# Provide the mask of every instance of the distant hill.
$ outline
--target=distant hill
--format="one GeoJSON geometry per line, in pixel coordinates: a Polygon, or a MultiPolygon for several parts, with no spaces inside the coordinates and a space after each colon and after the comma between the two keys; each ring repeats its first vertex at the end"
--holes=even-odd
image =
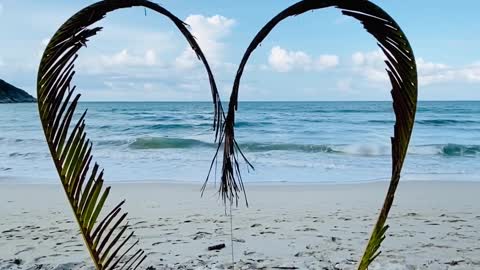
{"type": "Polygon", "coordinates": [[[1,79],[0,80],[0,103],[27,103],[36,102],[36,99],[30,95],[25,91],[18,88],[8,83],[1,79]]]}

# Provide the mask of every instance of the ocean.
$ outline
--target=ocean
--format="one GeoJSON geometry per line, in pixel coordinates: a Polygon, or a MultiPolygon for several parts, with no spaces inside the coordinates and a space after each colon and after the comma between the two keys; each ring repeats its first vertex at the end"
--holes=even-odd
{"type": "MultiPolygon", "coordinates": [[[[244,102],[239,104],[236,122],[236,140],[255,169],[248,171],[246,165],[242,164],[244,181],[254,183],[275,182],[336,183],[353,183],[389,180],[391,166],[390,137],[393,133],[394,117],[391,102],[244,102]]],[[[211,102],[139,102],[135,103],[115,102],[80,103],[79,110],[88,108],[87,121],[87,132],[94,144],[93,157],[105,170],[105,180],[110,181],[183,181],[203,183],[215,151],[214,134],[212,127],[213,108],[211,102]]],[[[417,119],[403,173],[403,180],[480,181],[480,102],[460,102],[420,102],[417,113],[417,119]]],[[[50,183],[57,182],[57,175],[46,144],[38,115],[36,104],[1,104],[0,110],[0,182],[19,182],[50,183]]],[[[214,175],[220,173],[220,162],[214,175]]]]}

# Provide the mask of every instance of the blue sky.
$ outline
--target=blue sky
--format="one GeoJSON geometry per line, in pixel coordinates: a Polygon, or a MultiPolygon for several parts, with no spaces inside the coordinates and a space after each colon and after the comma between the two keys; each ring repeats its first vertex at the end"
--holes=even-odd
{"type": "MultiPolygon", "coordinates": [[[[390,87],[384,70],[383,57],[371,36],[365,32],[358,22],[343,16],[336,8],[312,12],[285,21],[277,27],[252,57],[243,78],[240,93],[240,100],[390,100],[390,87]]],[[[171,23],[159,15],[149,12],[145,16],[142,7],[110,13],[100,24],[105,29],[90,41],[89,47],[82,50],[77,65],[77,75],[75,81],[83,95],[82,101],[175,101],[210,100],[210,94],[206,74],[192,54],[183,38],[171,23]]],[[[423,100],[480,100],[480,36],[478,32],[480,21],[476,12],[480,9],[480,2],[476,0],[449,1],[417,0],[376,0],[375,2],[395,18],[409,38],[417,58],[420,84],[419,97],[423,100]]],[[[189,24],[212,65],[224,101],[229,95],[236,68],[245,49],[258,30],[273,16],[296,1],[263,0],[259,1],[220,1],[167,0],[158,2],[189,24]]],[[[95,1],[34,0],[0,0],[0,78],[35,94],[36,73],[42,51],[49,39],[60,25],[78,10],[95,1]]]]}

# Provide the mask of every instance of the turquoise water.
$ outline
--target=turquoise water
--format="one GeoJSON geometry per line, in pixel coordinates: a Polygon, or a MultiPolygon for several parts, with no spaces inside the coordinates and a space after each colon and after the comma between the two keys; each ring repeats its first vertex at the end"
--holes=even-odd
{"type": "MultiPolygon", "coordinates": [[[[248,173],[244,165],[244,177],[247,182],[279,181],[298,182],[359,182],[385,180],[389,177],[391,165],[389,138],[393,132],[394,117],[390,102],[248,102],[240,104],[237,119],[236,137],[247,157],[256,168],[248,173]]],[[[147,181],[166,180],[203,182],[215,150],[212,128],[212,104],[207,102],[173,103],[113,103],[80,103],[80,109],[89,109],[87,116],[87,133],[94,143],[94,157],[105,169],[106,179],[110,181],[147,181]]],[[[403,175],[406,180],[480,180],[480,102],[421,102],[418,109],[417,120],[403,175]]],[[[56,174],[41,130],[36,104],[0,104],[0,181],[20,181],[51,182],[56,181],[56,174]]]]}

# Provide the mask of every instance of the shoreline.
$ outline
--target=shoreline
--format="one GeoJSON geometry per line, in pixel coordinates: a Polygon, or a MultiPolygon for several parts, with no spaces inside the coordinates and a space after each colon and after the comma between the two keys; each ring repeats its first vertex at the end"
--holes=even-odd
{"type": "MultiPolygon", "coordinates": [[[[281,181],[269,180],[260,181],[258,180],[252,181],[244,180],[245,187],[252,186],[279,186],[286,185],[313,186],[358,185],[379,184],[390,183],[390,178],[382,178],[380,179],[349,181],[291,181],[279,180],[281,181]]],[[[431,176],[424,179],[404,179],[405,177],[400,178],[400,184],[403,183],[476,183],[480,184],[480,177],[472,176],[465,176],[460,180],[447,180],[447,178],[454,178],[458,179],[459,174],[443,174],[440,179],[431,179],[436,175],[427,175],[431,176]]],[[[117,180],[113,181],[105,180],[105,184],[110,185],[122,185],[145,184],[157,184],[161,185],[165,184],[180,185],[198,185],[202,186],[204,183],[203,179],[198,181],[188,180],[182,180],[160,179],[158,180],[117,180]]],[[[0,185],[60,185],[60,179],[41,179],[40,181],[32,179],[26,179],[23,177],[0,177],[0,185]]],[[[215,180],[209,180],[207,186],[215,186],[215,180]]],[[[216,181],[218,184],[219,180],[216,181]]]]}

